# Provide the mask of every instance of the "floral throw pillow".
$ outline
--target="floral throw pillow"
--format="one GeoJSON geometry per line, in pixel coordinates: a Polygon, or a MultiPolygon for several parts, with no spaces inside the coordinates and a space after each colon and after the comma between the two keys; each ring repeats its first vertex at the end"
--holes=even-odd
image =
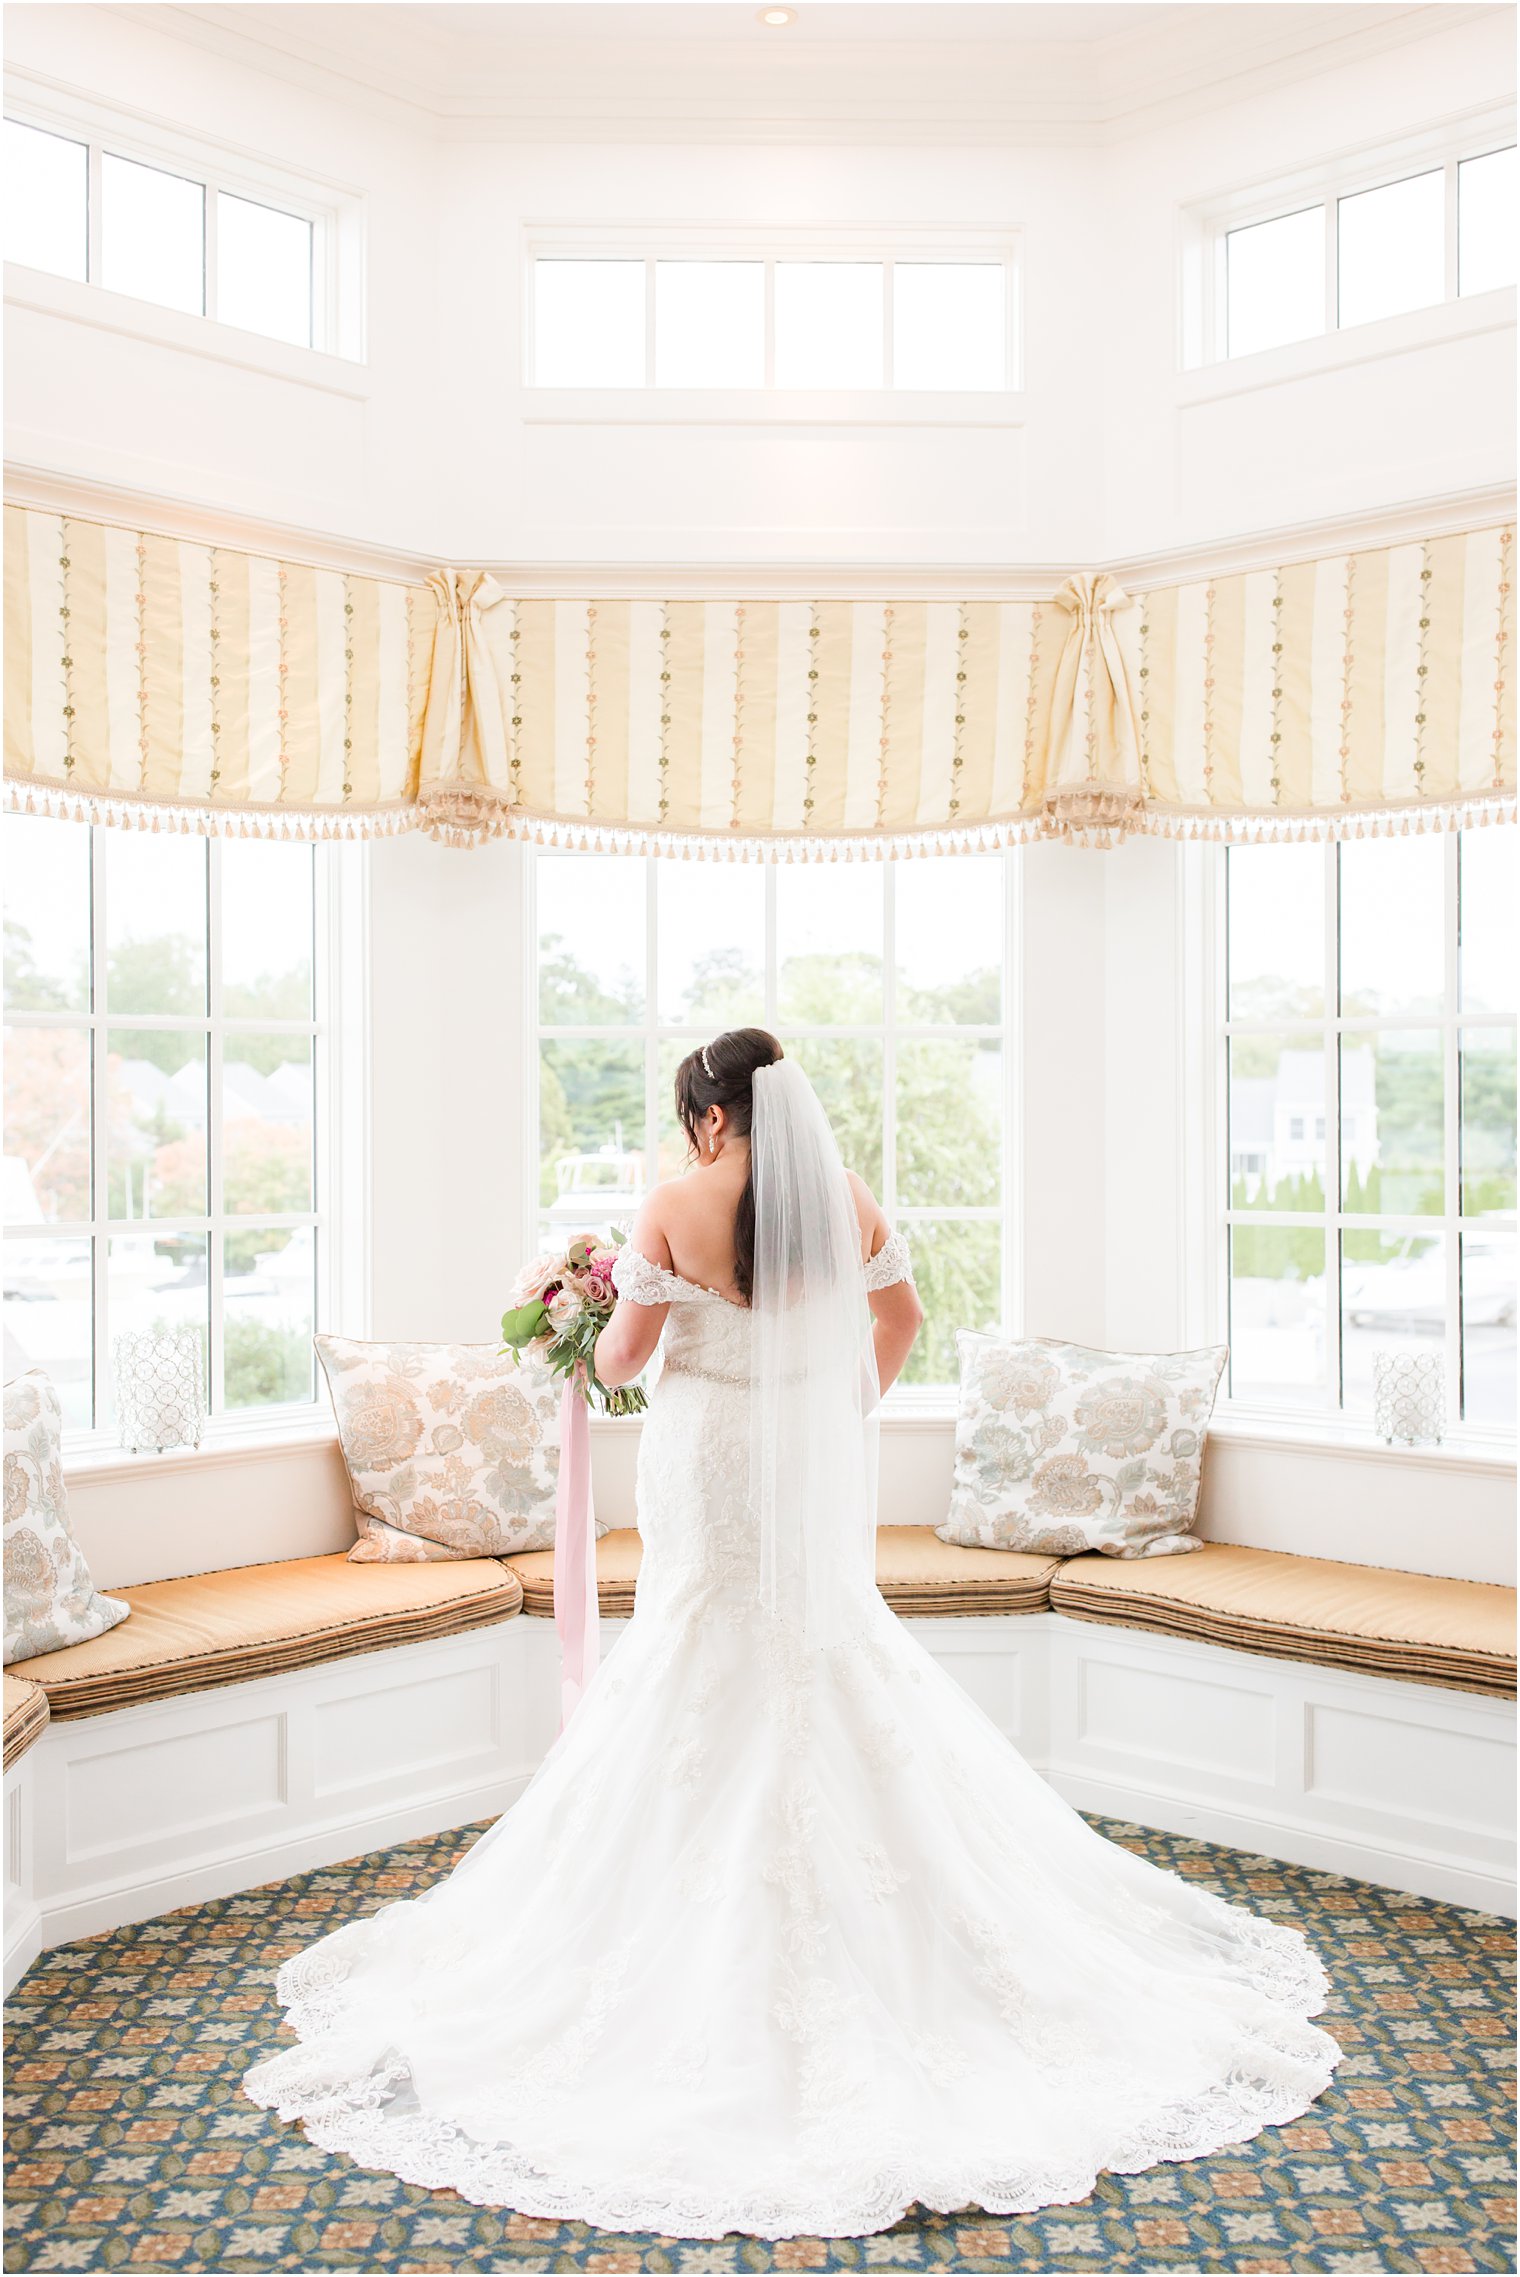
{"type": "Polygon", "coordinates": [[[42,1371],[30,1371],[4,1386],[4,1662],[8,1664],[84,1642],[116,1626],[131,1610],[129,1603],[98,1593],[71,1529],[61,1460],[62,1412],[53,1384],[42,1371]]]}
{"type": "Polygon", "coordinates": [[[415,1562],[509,1554],[553,1546],[558,1467],[560,1384],[532,1358],[520,1365],[491,1345],[370,1343],[321,1334],[314,1342],[329,1382],[359,1530],[351,1562],[415,1562]]]}
{"type": "Polygon", "coordinates": [[[950,1510],[937,1535],[951,1543],[1060,1555],[1097,1551],[1129,1559],[1189,1552],[1201,1546],[1195,1535],[1204,1440],[1228,1347],[1160,1355],[1106,1352],[1054,1340],[1011,1341],[961,1330],[958,1334],[961,1378],[950,1510]]]}

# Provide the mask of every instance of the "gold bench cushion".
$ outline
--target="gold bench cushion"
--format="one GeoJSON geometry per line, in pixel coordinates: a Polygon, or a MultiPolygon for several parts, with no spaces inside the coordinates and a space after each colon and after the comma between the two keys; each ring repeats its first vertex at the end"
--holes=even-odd
{"type": "Polygon", "coordinates": [[[1048,1609],[1050,1583],[1061,1562],[1059,1555],[950,1544],[939,1539],[933,1527],[881,1526],[877,1533],[876,1576],[880,1591],[894,1610],[906,1616],[951,1617],[1042,1612],[1048,1609]]]}
{"type": "Polygon", "coordinates": [[[4,1678],[4,1721],[3,1762],[7,1770],[37,1741],[49,1720],[49,1707],[46,1693],[36,1684],[6,1674],[4,1678]]]}
{"type": "Polygon", "coordinates": [[[1100,1555],[1079,1556],[1063,1564],[1050,1586],[1053,1609],[1072,1617],[1198,1639],[1247,1651],[1512,1698],[1515,1691],[1515,1591],[1499,1585],[1467,1582],[1219,1543],[1208,1543],[1189,1558],[1121,1565],[1100,1555]]]}
{"type": "Polygon", "coordinates": [[[337,1554],[237,1568],[135,1587],[119,1592],[132,1606],[132,1618],[100,1637],[19,1663],[17,1672],[45,1689],[53,1717],[83,1717],[170,1696],[252,1680],[358,1653],[449,1636],[509,1618],[521,1609],[522,1593],[516,1578],[493,1558],[442,1563],[353,1565],[337,1554]]]}
{"type": "MultiPolygon", "coordinates": [[[[606,1618],[628,1617],[633,1611],[635,1585],[641,1562],[642,1542],[635,1528],[615,1528],[602,1535],[595,1544],[599,1611],[606,1618]]],[[[502,1561],[522,1586],[522,1611],[528,1615],[553,1617],[553,1548],[510,1555],[502,1561]]]]}
{"type": "MultiPolygon", "coordinates": [[[[948,1545],[939,1540],[931,1527],[879,1527],[877,1538],[877,1581],[887,1601],[898,1613],[923,1617],[947,1617],[1043,1611],[1048,1607],[1050,1578],[1061,1562],[1057,1557],[948,1545]]],[[[599,1606],[604,1617],[625,1617],[632,1613],[642,1545],[635,1528],[609,1531],[596,1545],[599,1606]]],[[[524,1613],[553,1616],[553,1550],[513,1555],[504,1561],[522,1582],[524,1613]]]]}

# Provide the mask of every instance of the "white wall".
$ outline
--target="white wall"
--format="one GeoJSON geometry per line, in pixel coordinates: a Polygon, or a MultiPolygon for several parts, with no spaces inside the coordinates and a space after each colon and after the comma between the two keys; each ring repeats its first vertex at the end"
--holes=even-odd
{"type": "Polygon", "coordinates": [[[530,1173],[523,1149],[522,847],[504,842],[465,852],[410,835],[378,842],[371,848],[371,1331],[377,1336],[472,1341],[496,1339],[509,1284],[521,1260],[521,1180],[530,1173]]]}
{"type": "MultiPolygon", "coordinates": [[[[449,377],[435,288],[436,170],[432,138],[416,115],[387,118],[203,51],[110,7],[20,6],[6,11],[7,99],[47,101],[52,86],[93,93],[158,128],[189,133],[359,194],[364,202],[366,363],[335,375],[361,394],[334,393],[328,359],[285,350],[278,361],[307,378],[261,373],[217,357],[247,350],[250,337],[213,324],[197,328],[207,353],[196,353],[12,304],[8,311],[7,459],[399,549],[435,549],[443,446],[460,435],[454,416],[439,417],[440,383],[449,377]]],[[[154,313],[130,302],[110,316],[154,313]]]]}
{"type": "Polygon", "coordinates": [[[1006,561],[1088,555],[1101,545],[1101,453],[1093,448],[1104,394],[1095,295],[1081,288],[1103,259],[1091,172],[1083,152],[1061,150],[528,146],[481,142],[445,153],[446,204],[460,220],[441,247],[440,290],[456,321],[458,364],[488,390],[492,417],[481,425],[479,470],[452,544],[465,558],[636,561],[1006,561]],[[602,414],[577,396],[522,388],[520,230],[523,224],[660,221],[1026,229],[1029,383],[1024,403],[959,406],[939,425],[896,418],[891,394],[876,397],[867,424],[797,423],[780,408],[726,420],[721,400],[704,405],[701,424],[662,424],[659,398],[621,396],[602,414]]]}
{"type": "Polygon", "coordinates": [[[1243,531],[1360,511],[1514,478],[1514,298],[1496,294],[1188,373],[1178,370],[1178,207],[1373,145],[1514,97],[1514,17],[1498,8],[1447,26],[1433,10],[1429,37],[1325,71],[1290,90],[1240,94],[1177,128],[1170,124],[1127,136],[1104,152],[1108,333],[1115,347],[1106,424],[1105,553],[1124,557],[1243,531]]]}

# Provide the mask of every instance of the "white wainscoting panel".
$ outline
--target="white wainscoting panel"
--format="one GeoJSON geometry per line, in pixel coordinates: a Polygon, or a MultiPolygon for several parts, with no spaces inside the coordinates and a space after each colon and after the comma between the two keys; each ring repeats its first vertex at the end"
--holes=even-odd
{"type": "Polygon", "coordinates": [[[4,1921],[3,1984],[7,1994],[39,1953],[44,1942],[42,1916],[36,1890],[34,1827],[38,1743],[4,1772],[4,1921]]]}
{"type": "MultiPolygon", "coordinates": [[[[44,1946],[259,1885],[396,1842],[497,1815],[516,1798],[555,1740],[560,1720],[558,1647],[552,1621],[525,1616],[484,1630],[90,1719],[55,1722],[6,1778],[7,1986],[44,1946]]],[[[1514,1706],[1506,1702],[1044,1615],[910,1621],[910,1634],[1075,1806],[1497,1913],[1513,1914],[1514,1706]]],[[[604,1656],[628,1624],[602,1623],[604,1656]]]]}
{"type": "Polygon", "coordinates": [[[1042,1767],[1060,1791],[1079,1806],[1479,1909],[1513,1915],[1515,1712],[1507,1701],[1246,1653],[1046,1614],[1035,1618],[1051,1627],[1051,1746],[1042,1767]]]}
{"type": "Polygon", "coordinates": [[[313,1794],[320,1800],[362,1792],[382,1780],[392,1793],[425,1789],[441,1770],[457,1770],[474,1759],[487,1771],[506,1743],[499,1666],[476,1665],[398,1687],[382,1682],[359,1694],[316,1702],[313,1711],[313,1794]]]}
{"type": "Polygon", "coordinates": [[[258,1828],[280,1815],[289,1801],[285,1747],[287,1713],[274,1707],[254,1716],[226,1706],[229,1692],[204,1696],[195,1729],[157,1730],[140,1722],[116,1734],[100,1728],[117,1719],[89,1719],[77,1729],[98,1739],[93,1747],[87,1737],[65,1755],[61,1831],[61,1862],[70,1874],[101,1858],[116,1860],[141,1852],[158,1856],[187,1840],[202,1844],[213,1832],[223,1840],[231,1828],[258,1828]]]}
{"type": "Polygon", "coordinates": [[[47,1945],[244,1889],[395,1842],[496,1815],[522,1790],[553,1734],[558,1708],[533,1639],[519,1634],[545,1625],[517,1619],[437,1642],[415,1644],[96,1717],[53,1722],[17,1769],[32,1767],[36,1799],[31,1891],[42,1912],[42,1941],[47,1945]],[[548,1712],[524,1713],[523,1678],[535,1660],[548,1712]]]}

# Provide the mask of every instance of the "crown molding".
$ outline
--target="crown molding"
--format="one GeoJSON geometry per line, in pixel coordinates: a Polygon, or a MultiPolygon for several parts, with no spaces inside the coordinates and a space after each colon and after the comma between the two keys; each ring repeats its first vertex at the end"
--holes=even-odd
{"type": "Polygon", "coordinates": [[[725,7],[723,36],[698,28],[708,10],[688,9],[679,34],[663,26],[674,10],[637,6],[625,14],[661,28],[618,31],[612,11],[475,6],[482,35],[473,41],[425,4],[305,6],[119,0],[109,11],[165,36],[448,141],[638,143],[1101,145],[1152,127],[1169,125],[1244,93],[1256,97],[1508,10],[1484,0],[1301,0],[1290,6],[1220,4],[1217,0],[1126,7],[1110,32],[1068,40],[1018,36],[1033,10],[1008,5],[948,6],[931,33],[927,8],[810,4],[806,38],[778,37],[755,26],[748,9],[725,7]],[[540,25],[559,17],[579,28],[545,34],[540,25]],[[903,37],[896,24],[910,20],[918,36],[903,37]]]}
{"type": "Polygon", "coordinates": [[[146,528],[162,535],[344,572],[412,583],[423,581],[439,564],[440,558],[392,549],[330,531],[282,523],[235,510],[216,509],[194,499],[128,487],[7,458],[4,469],[4,502],[49,513],[63,513],[117,527],[146,528]]]}
{"type": "MultiPolygon", "coordinates": [[[[730,563],[473,560],[518,595],[529,598],[796,599],[1046,599],[1069,575],[1098,569],[1137,590],[1461,532],[1513,518],[1517,498],[1514,485],[1493,484],[1346,515],[1241,533],[1183,547],[1100,559],[1054,559],[1013,564],[813,562],[774,564],[730,563]]],[[[445,548],[431,555],[393,550],[329,532],[222,511],[204,505],[7,460],[3,485],[7,503],[284,559],[358,575],[419,583],[451,557],[445,548]]]]}

